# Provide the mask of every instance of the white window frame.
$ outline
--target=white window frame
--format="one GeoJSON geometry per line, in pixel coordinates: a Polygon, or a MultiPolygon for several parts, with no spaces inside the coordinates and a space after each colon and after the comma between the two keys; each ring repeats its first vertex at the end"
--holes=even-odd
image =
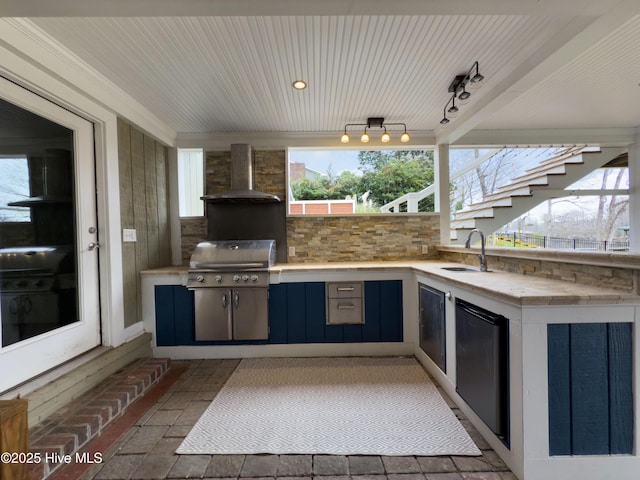
{"type": "Polygon", "coordinates": [[[177,148],[177,157],[178,191],[179,218],[196,217],[202,217],[205,215],[204,210],[204,204],[200,198],[204,195],[205,187],[205,176],[204,172],[205,156],[203,148],[177,148]]]}

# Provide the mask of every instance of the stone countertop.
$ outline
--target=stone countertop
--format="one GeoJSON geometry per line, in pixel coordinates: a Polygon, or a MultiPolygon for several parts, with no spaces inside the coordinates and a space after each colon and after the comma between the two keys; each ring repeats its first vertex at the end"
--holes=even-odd
{"type": "MultiPolygon", "coordinates": [[[[379,262],[277,264],[270,270],[272,274],[284,275],[291,273],[335,272],[340,273],[358,271],[383,271],[405,269],[484,295],[508,302],[523,305],[566,305],[601,304],[640,304],[640,296],[612,289],[585,285],[556,280],[499,271],[480,272],[477,267],[441,261],[385,261],[379,262]],[[460,272],[445,270],[441,267],[461,267],[462,265],[473,270],[460,272]]],[[[174,275],[187,276],[188,266],[170,266],[141,272],[142,277],[174,275]]]]}

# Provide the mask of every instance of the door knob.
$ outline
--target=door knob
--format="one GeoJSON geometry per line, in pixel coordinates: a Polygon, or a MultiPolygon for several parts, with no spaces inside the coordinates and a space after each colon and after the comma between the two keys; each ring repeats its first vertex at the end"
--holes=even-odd
{"type": "Polygon", "coordinates": [[[88,245],[88,250],[91,251],[99,247],[100,246],[98,242],[90,242],[88,245]]]}

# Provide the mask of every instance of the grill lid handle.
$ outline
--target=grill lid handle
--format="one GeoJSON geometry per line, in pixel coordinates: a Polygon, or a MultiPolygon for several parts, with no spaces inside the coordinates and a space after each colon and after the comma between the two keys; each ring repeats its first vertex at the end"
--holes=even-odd
{"type": "Polygon", "coordinates": [[[251,268],[264,268],[265,266],[264,264],[259,262],[251,263],[224,263],[206,262],[201,263],[197,263],[195,268],[220,269],[225,269],[232,268],[236,269],[251,268]]]}

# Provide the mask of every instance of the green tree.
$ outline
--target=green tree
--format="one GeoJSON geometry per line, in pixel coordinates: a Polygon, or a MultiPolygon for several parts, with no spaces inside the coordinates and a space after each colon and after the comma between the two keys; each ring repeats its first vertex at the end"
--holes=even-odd
{"type": "Polygon", "coordinates": [[[333,190],[327,178],[323,177],[318,180],[312,180],[307,178],[303,178],[291,184],[291,188],[293,196],[296,200],[320,200],[333,199],[333,190]]]}
{"type": "Polygon", "coordinates": [[[349,171],[343,171],[339,176],[335,176],[329,168],[328,174],[316,180],[304,178],[292,183],[291,188],[293,196],[297,200],[329,200],[344,199],[348,196],[352,196],[357,195],[360,190],[360,177],[349,171]]]}
{"type": "MultiPolygon", "coordinates": [[[[419,191],[433,183],[434,177],[433,155],[432,151],[411,151],[382,151],[360,152],[358,157],[363,175],[359,176],[349,171],[344,171],[339,175],[335,175],[330,168],[326,175],[316,180],[304,179],[292,183],[291,187],[293,195],[296,200],[312,200],[343,199],[350,195],[359,197],[366,192],[370,192],[369,197],[373,204],[379,207],[407,193],[419,191]]],[[[433,211],[433,195],[420,202],[420,211],[433,211]]]]}
{"type": "Polygon", "coordinates": [[[340,194],[340,198],[344,199],[348,196],[357,196],[363,192],[361,184],[361,177],[350,171],[344,171],[335,179],[335,191],[340,194]]]}
{"type": "Polygon", "coordinates": [[[433,168],[433,151],[427,150],[410,150],[406,151],[359,151],[358,158],[360,165],[362,171],[378,171],[394,159],[415,160],[427,167],[433,168]]]}
{"type": "MultiPolygon", "coordinates": [[[[361,168],[364,172],[361,181],[362,191],[370,191],[370,199],[379,206],[383,205],[407,193],[420,191],[433,183],[434,178],[433,155],[432,151],[398,151],[394,152],[380,151],[373,152],[360,152],[359,157],[361,168]]],[[[433,210],[433,198],[431,197],[422,202],[424,209],[433,210]]]]}

